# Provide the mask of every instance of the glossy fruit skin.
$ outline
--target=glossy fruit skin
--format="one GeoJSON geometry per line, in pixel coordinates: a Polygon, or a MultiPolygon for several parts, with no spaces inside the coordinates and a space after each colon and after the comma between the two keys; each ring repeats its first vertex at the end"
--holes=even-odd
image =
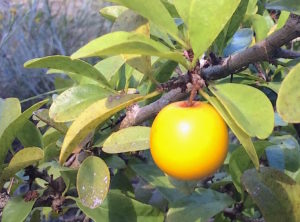
{"type": "Polygon", "coordinates": [[[228,130],[224,121],[218,112],[209,104],[201,102],[194,102],[192,106],[188,106],[186,101],[180,101],[168,105],[162,109],[156,117],[151,128],[150,141],[150,150],[154,161],[159,168],[167,174],[175,178],[183,180],[194,180],[203,178],[212,174],[222,165],[226,156],[228,149],[228,130]]]}

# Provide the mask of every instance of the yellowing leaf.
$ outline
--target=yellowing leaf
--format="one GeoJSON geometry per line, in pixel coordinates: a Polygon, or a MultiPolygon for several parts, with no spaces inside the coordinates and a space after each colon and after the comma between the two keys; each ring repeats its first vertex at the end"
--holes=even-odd
{"type": "Polygon", "coordinates": [[[59,160],[62,165],[68,157],[79,144],[83,140],[85,139],[88,134],[92,131],[99,125],[108,119],[109,117],[127,107],[137,102],[150,98],[159,94],[158,92],[154,92],[145,96],[135,94],[111,96],[106,99],[101,100],[94,103],[90,106],[73,122],[68,131],[66,135],[62,146],[59,160]]]}
{"type": "Polygon", "coordinates": [[[44,155],[44,153],[42,149],[34,147],[29,147],[31,148],[25,148],[16,153],[13,157],[9,163],[9,165],[5,168],[4,169],[1,175],[0,182],[0,189],[7,178],[8,179],[13,176],[20,170],[37,162],[42,159],[43,159],[44,155]]]}
{"type": "Polygon", "coordinates": [[[299,64],[293,68],[285,78],[283,81],[279,91],[277,102],[276,107],[277,105],[277,110],[280,115],[283,119],[284,120],[291,123],[300,123],[300,91],[299,87],[300,79],[300,64],[299,64]]]}

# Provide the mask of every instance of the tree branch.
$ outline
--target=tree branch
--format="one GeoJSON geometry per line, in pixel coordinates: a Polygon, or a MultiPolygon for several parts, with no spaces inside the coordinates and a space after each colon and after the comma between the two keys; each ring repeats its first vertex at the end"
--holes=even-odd
{"type": "MultiPolygon", "coordinates": [[[[284,27],[272,34],[264,40],[247,49],[244,50],[227,58],[223,59],[219,65],[213,65],[202,69],[201,72],[203,79],[208,80],[214,80],[223,78],[227,76],[241,71],[247,69],[250,64],[252,64],[263,61],[273,61],[279,58],[290,58],[292,59],[300,57],[300,53],[286,50],[279,48],[300,36],[300,16],[293,14],[291,14],[284,27]]],[[[162,84],[163,89],[172,90],[165,94],[158,100],[151,104],[141,108],[137,106],[133,109],[129,110],[121,124],[120,128],[125,128],[134,125],[139,125],[149,118],[153,117],[165,106],[170,103],[182,99],[186,94],[181,92],[186,89],[186,84],[191,81],[187,73],[174,79],[172,79],[166,83],[162,84]]]]}

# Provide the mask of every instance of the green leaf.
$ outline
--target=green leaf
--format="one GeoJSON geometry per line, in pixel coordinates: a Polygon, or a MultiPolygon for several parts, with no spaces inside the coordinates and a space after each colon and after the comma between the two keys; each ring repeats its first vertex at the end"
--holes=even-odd
{"type": "Polygon", "coordinates": [[[107,19],[113,22],[125,11],[129,8],[122,6],[109,6],[104,8],[103,7],[100,11],[100,14],[107,19]]]}
{"type": "Polygon", "coordinates": [[[282,28],[288,19],[290,15],[290,14],[289,12],[281,11],[280,16],[277,22],[277,25],[276,30],[278,30],[282,28]]]}
{"type": "Polygon", "coordinates": [[[253,87],[245,85],[239,84],[229,84],[224,84],[216,85],[209,87],[214,94],[220,101],[229,113],[239,127],[245,131],[249,136],[253,137],[255,136],[261,139],[265,139],[272,133],[274,126],[274,114],[273,107],[271,103],[267,97],[259,90],[253,87]]]}
{"type": "Polygon", "coordinates": [[[157,25],[162,31],[165,31],[169,33],[172,37],[176,38],[177,41],[180,40],[178,36],[178,30],[172,18],[169,13],[160,0],[150,0],[152,1],[144,0],[108,0],[108,1],[120,4],[125,6],[138,13],[149,20],[150,21],[157,25]]]}
{"type": "Polygon", "coordinates": [[[234,35],[239,28],[242,22],[246,12],[249,1],[250,0],[242,0],[244,1],[240,1],[240,3],[233,15],[225,27],[216,40],[220,53],[221,54],[223,53],[221,53],[226,45],[229,41],[234,35]]]}
{"type": "Polygon", "coordinates": [[[5,168],[4,169],[1,175],[0,182],[3,186],[3,182],[16,174],[17,172],[26,167],[34,164],[40,160],[44,158],[44,153],[42,149],[35,147],[31,147],[29,148],[25,148],[16,153],[13,157],[9,163],[9,165],[5,168]]]}
{"type": "Polygon", "coordinates": [[[54,122],[54,120],[49,117],[49,110],[47,109],[40,109],[34,112],[34,116],[36,117],[43,122],[52,127],[58,131],[62,134],[65,134],[67,132],[68,128],[64,123],[58,123],[54,122]]]}
{"type": "Polygon", "coordinates": [[[23,127],[27,120],[31,117],[33,112],[38,109],[46,103],[48,102],[48,100],[44,100],[40,102],[35,104],[26,110],[20,115],[3,131],[2,135],[0,135],[0,166],[2,165],[4,161],[8,151],[13,141],[16,137],[17,136],[17,132],[23,127]]]}
{"type": "Polygon", "coordinates": [[[8,126],[19,116],[21,115],[21,106],[19,100],[16,98],[9,98],[5,99],[5,100],[0,98],[0,123],[1,121],[0,128],[0,137],[8,126]]]}
{"type": "Polygon", "coordinates": [[[61,150],[60,159],[60,163],[63,164],[68,157],[81,141],[83,141],[88,135],[88,134],[114,114],[131,105],[135,103],[145,99],[150,98],[159,94],[158,92],[154,92],[145,96],[135,94],[125,95],[121,95],[111,96],[106,99],[101,100],[94,103],[90,106],[73,122],[68,131],[65,137],[61,150]]]}
{"type": "Polygon", "coordinates": [[[111,88],[107,80],[106,79],[98,70],[88,63],[78,59],[72,60],[70,57],[66,56],[61,56],[55,55],[57,56],[51,56],[40,58],[33,59],[29,61],[27,61],[24,65],[25,68],[49,68],[61,70],[63,71],[72,73],[90,78],[97,81],[99,84],[107,88],[111,88]]]}
{"type": "Polygon", "coordinates": [[[53,102],[50,108],[49,113],[50,118],[57,122],[66,122],[71,121],[78,117],[84,110],[92,104],[97,101],[105,98],[112,93],[109,91],[96,85],[80,85],[71,88],[65,91],[56,98],[53,102]]]}
{"type": "Polygon", "coordinates": [[[268,9],[278,10],[283,11],[287,11],[300,15],[300,1],[298,0],[269,0],[265,7],[268,9]]]}
{"type": "Polygon", "coordinates": [[[41,133],[37,127],[31,121],[27,120],[21,129],[17,132],[16,136],[23,146],[24,147],[39,147],[43,148],[42,136],[41,133]]]}
{"type": "Polygon", "coordinates": [[[180,15],[183,19],[188,28],[188,32],[191,45],[195,55],[194,62],[205,52],[214,41],[225,26],[237,8],[241,0],[212,0],[208,1],[196,0],[174,0],[174,3],[180,15]],[[217,15],[218,19],[212,19],[217,15]]]}
{"type": "Polygon", "coordinates": [[[44,149],[44,158],[42,162],[49,162],[53,160],[59,156],[60,152],[60,146],[59,148],[56,144],[56,142],[52,143],[51,143],[47,145],[44,149]]]}
{"type": "Polygon", "coordinates": [[[261,15],[256,14],[252,16],[251,19],[255,33],[256,42],[259,42],[265,39],[268,35],[269,30],[270,30],[268,26],[267,21],[265,17],[261,15]]]}
{"type": "Polygon", "coordinates": [[[300,202],[300,198],[298,194],[300,193],[300,186],[296,184],[294,180],[285,174],[277,170],[265,167],[260,169],[260,172],[258,172],[254,169],[248,170],[243,174],[242,178],[242,182],[246,190],[250,195],[261,211],[266,222],[280,222],[284,221],[295,222],[300,221],[300,213],[299,208],[300,202]]]}
{"type": "Polygon", "coordinates": [[[2,222],[21,222],[25,220],[30,213],[34,204],[36,200],[26,202],[24,199],[24,197],[19,196],[17,197],[12,197],[7,203],[4,209],[3,208],[2,222]]]}
{"type": "Polygon", "coordinates": [[[119,31],[120,32],[115,32],[104,35],[90,42],[81,48],[70,57],[73,59],[82,58],[96,56],[115,55],[124,54],[138,54],[143,55],[156,56],[180,62],[183,65],[187,67],[187,62],[183,56],[180,52],[174,52],[164,45],[156,41],[149,38],[142,34],[119,31]]]}
{"type": "Polygon", "coordinates": [[[57,130],[51,127],[43,134],[43,138],[42,138],[44,146],[46,147],[50,144],[52,143],[56,143],[57,140],[62,137],[63,134],[57,130]]]}
{"type": "MultiPolygon", "coordinates": [[[[113,25],[111,32],[120,31],[133,32],[145,35],[146,37],[150,38],[150,26],[148,20],[143,17],[140,15],[130,10],[127,10],[118,17],[113,25]]],[[[149,56],[134,55],[128,54],[130,55],[123,54],[125,55],[122,55],[123,58],[128,64],[142,73],[147,74],[149,74],[151,70],[151,57],[149,56]]]]}
{"type": "Polygon", "coordinates": [[[299,64],[293,68],[285,78],[283,81],[279,91],[276,107],[278,112],[284,121],[291,123],[300,123],[300,92],[299,87],[300,77],[299,72],[300,74],[300,64],[299,64]]]}
{"type": "Polygon", "coordinates": [[[135,127],[131,127],[123,129],[111,134],[106,140],[103,145],[103,151],[107,153],[112,153],[110,154],[118,153],[131,152],[149,149],[150,143],[149,145],[150,133],[150,127],[136,126],[135,127]]]}
{"type": "Polygon", "coordinates": [[[154,187],[158,189],[161,194],[170,202],[174,202],[186,196],[187,196],[187,194],[182,192],[175,187],[171,182],[169,179],[156,165],[152,164],[151,165],[145,164],[133,164],[129,166],[136,172],[136,174],[149,183],[154,187]]]}
{"type": "Polygon", "coordinates": [[[125,62],[124,58],[122,56],[118,55],[119,56],[114,56],[106,58],[97,63],[94,67],[100,71],[105,76],[108,81],[111,81],[111,79],[120,69],[125,62]]]}
{"type": "MultiPolygon", "coordinates": [[[[229,171],[232,178],[232,182],[233,182],[238,192],[242,194],[243,192],[242,185],[240,179],[244,171],[248,169],[253,168],[253,165],[250,159],[245,151],[242,147],[239,147],[232,153],[229,162],[229,171]]],[[[254,143],[255,148],[258,156],[259,157],[263,155],[264,151],[268,146],[272,145],[272,143],[265,141],[259,141],[254,143]]]]}
{"type": "Polygon", "coordinates": [[[101,158],[97,157],[89,156],[91,157],[86,158],[80,166],[77,176],[77,189],[80,201],[85,206],[94,209],[103,203],[109,189],[110,179],[110,173],[106,164],[101,158]]]}
{"type": "Polygon", "coordinates": [[[256,168],[257,169],[259,169],[259,162],[255,148],[250,137],[237,125],[235,121],[218,99],[214,97],[209,97],[208,95],[204,97],[216,108],[216,109],[223,118],[227,124],[231,129],[243,146],[251,160],[256,168]]]}
{"type": "Polygon", "coordinates": [[[140,222],[163,222],[164,218],[163,213],[158,210],[159,209],[154,208],[150,205],[145,204],[128,197],[121,193],[117,191],[110,191],[108,194],[106,199],[102,205],[97,208],[93,209],[88,208],[82,205],[78,199],[76,199],[76,203],[79,208],[89,217],[96,222],[110,221],[117,222],[133,222],[131,221],[140,222]]]}
{"type": "Polygon", "coordinates": [[[112,155],[108,157],[104,159],[104,160],[110,169],[111,168],[118,169],[122,169],[126,168],[126,164],[124,160],[116,155],[112,155]]]}
{"type": "Polygon", "coordinates": [[[208,189],[200,188],[195,192],[191,195],[183,198],[175,202],[170,204],[166,219],[167,222],[178,222],[187,221],[191,222],[202,221],[207,221],[221,211],[226,207],[234,203],[233,201],[228,195],[221,193],[208,189]]]}

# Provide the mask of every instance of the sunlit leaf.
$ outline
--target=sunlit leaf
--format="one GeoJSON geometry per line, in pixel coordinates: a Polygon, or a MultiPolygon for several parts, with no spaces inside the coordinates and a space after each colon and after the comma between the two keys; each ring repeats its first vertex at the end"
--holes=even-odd
{"type": "Polygon", "coordinates": [[[265,139],[272,133],[274,125],[274,114],[273,107],[270,101],[266,95],[259,90],[253,87],[247,85],[239,84],[229,84],[222,84],[210,86],[211,91],[216,95],[219,100],[223,105],[239,127],[245,131],[249,136],[253,137],[255,136],[261,139],[265,139]]]}
{"type": "Polygon", "coordinates": [[[1,175],[0,182],[3,186],[3,182],[13,176],[20,170],[35,163],[44,158],[44,153],[42,149],[35,147],[31,147],[29,148],[25,148],[16,153],[11,160],[8,165],[3,171],[1,175]]]}
{"type": "Polygon", "coordinates": [[[190,43],[195,54],[194,61],[205,52],[208,48],[214,41],[225,26],[237,8],[241,0],[212,0],[208,1],[196,0],[174,0],[174,3],[180,15],[183,19],[188,28],[190,43]],[[217,19],[210,19],[215,17],[217,14],[217,19]]]}
{"type": "Polygon", "coordinates": [[[103,151],[107,153],[120,153],[137,151],[142,150],[149,149],[150,129],[149,127],[135,126],[136,127],[131,127],[123,129],[111,134],[106,140],[103,145],[103,151]]]}
{"type": "Polygon", "coordinates": [[[293,123],[300,123],[300,92],[299,87],[300,77],[299,72],[300,74],[300,64],[299,64],[293,68],[286,77],[283,81],[279,91],[276,107],[278,112],[284,121],[288,122],[293,123]]]}
{"type": "Polygon", "coordinates": [[[231,129],[238,139],[243,146],[248,155],[256,168],[257,170],[259,167],[259,160],[254,146],[250,137],[237,125],[235,121],[227,111],[220,101],[217,98],[213,97],[206,96],[205,98],[214,106],[219,113],[224,119],[227,124],[231,129]]]}
{"type": "Polygon", "coordinates": [[[112,93],[107,90],[96,85],[80,85],[71,88],[65,91],[57,97],[53,102],[50,108],[49,113],[50,118],[57,122],[66,122],[74,120],[77,117],[88,107],[93,103],[100,100],[105,98],[112,93]]]}
{"type": "Polygon", "coordinates": [[[35,111],[48,102],[48,100],[44,100],[40,102],[35,104],[26,110],[20,115],[11,123],[9,125],[3,132],[0,136],[0,166],[4,161],[8,151],[13,141],[17,135],[17,132],[23,127],[26,122],[32,115],[34,111],[35,111]]]}
{"type": "Polygon", "coordinates": [[[149,20],[150,21],[157,25],[160,29],[167,32],[179,40],[178,35],[178,30],[172,18],[169,13],[160,0],[150,0],[152,1],[144,0],[108,0],[111,2],[117,3],[125,6],[138,13],[149,20]]]}
{"type": "Polygon", "coordinates": [[[100,84],[106,87],[110,88],[110,86],[108,82],[104,76],[96,69],[91,65],[88,63],[78,59],[74,60],[67,56],[61,56],[55,55],[57,56],[51,56],[40,58],[33,59],[29,61],[27,61],[24,65],[24,67],[29,68],[49,68],[56,69],[84,76],[92,79],[97,81],[100,84]]]}
{"type": "Polygon", "coordinates": [[[122,13],[128,9],[127,7],[117,5],[115,6],[111,6],[105,7],[100,10],[100,14],[107,19],[113,22],[119,17],[118,16],[122,14],[122,13]]]}
{"type": "Polygon", "coordinates": [[[73,122],[68,131],[65,137],[62,147],[60,157],[60,163],[62,164],[79,144],[82,141],[87,137],[90,132],[91,132],[99,125],[109,118],[109,117],[134,103],[150,98],[159,94],[157,91],[153,93],[145,96],[137,95],[138,94],[120,95],[112,96],[106,99],[101,100],[94,103],[90,106],[73,122]]]}
{"type": "Polygon", "coordinates": [[[96,56],[113,55],[126,54],[137,54],[155,56],[161,57],[180,62],[183,65],[187,67],[187,63],[185,59],[182,54],[178,52],[174,52],[164,45],[154,40],[148,38],[142,34],[124,32],[120,30],[119,32],[115,32],[104,35],[90,42],[81,48],[70,57],[73,59],[82,58],[96,56]]]}

